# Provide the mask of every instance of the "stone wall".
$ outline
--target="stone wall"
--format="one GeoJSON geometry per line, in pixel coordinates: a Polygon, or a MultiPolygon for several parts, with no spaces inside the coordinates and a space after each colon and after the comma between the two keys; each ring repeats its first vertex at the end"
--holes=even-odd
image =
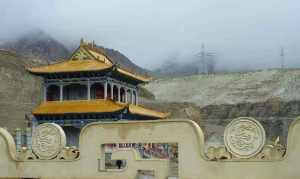
{"type": "MultiPolygon", "coordinates": [[[[0,128],[0,178],[98,178],[113,179],[117,178],[128,179],[136,179],[139,171],[153,171],[156,179],[164,179],[171,177],[170,170],[170,161],[166,160],[144,160],[139,157],[134,150],[123,150],[113,151],[112,156],[112,160],[126,160],[126,167],[119,169],[105,169],[102,164],[105,160],[104,150],[101,146],[105,144],[120,143],[124,142],[131,143],[147,143],[156,142],[160,143],[171,142],[177,143],[179,147],[178,160],[178,178],[183,179],[238,179],[242,178],[253,179],[294,179],[299,178],[300,174],[299,165],[300,157],[299,153],[300,147],[300,122],[298,118],[290,127],[286,155],[278,159],[268,159],[268,160],[253,158],[233,158],[229,160],[222,161],[218,160],[210,161],[204,151],[204,137],[201,128],[192,121],[182,120],[140,121],[125,121],[102,123],[95,123],[87,125],[82,131],[80,135],[80,156],[75,159],[68,159],[62,157],[56,158],[42,159],[36,158],[32,159],[22,158],[22,153],[31,152],[25,149],[18,154],[15,150],[15,146],[12,138],[8,132],[0,128]]],[[[56,140],[52,140],[58,133],[47,132],[47,137],[51,140],[51,144],[56,144],[56,140]]],[[[53,147],[40,143],[42,151],[51,152],[53,147]]],[[[71,148],[54,148],[66,152],[71,148]]],[[[37,136],[39,140],[45,140],[44,136],[40,138],[37,136]]],[[[259,142],[263,144],[263,140],[259,142]]]]}

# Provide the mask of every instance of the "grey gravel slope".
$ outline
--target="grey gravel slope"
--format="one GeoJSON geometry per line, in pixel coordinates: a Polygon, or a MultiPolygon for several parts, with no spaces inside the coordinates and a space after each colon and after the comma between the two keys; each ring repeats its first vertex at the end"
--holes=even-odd
{"type": "Polygon", "coordinates": [[[244,73],[235,73],[211,75],[198,75],[183,77],[159,79],[145,85],[145,88],[153,93],[158,100],[170,102],[191,102],[196,104],[201,107],[213,104],[234,104],[248,102],[250,103],[267,101],[269,99],[278,98],[283,101],[300,100],[300,69],[288,70],[281,71],[281,70],[274,69],[272,70],[267,70],[244,73]]]}

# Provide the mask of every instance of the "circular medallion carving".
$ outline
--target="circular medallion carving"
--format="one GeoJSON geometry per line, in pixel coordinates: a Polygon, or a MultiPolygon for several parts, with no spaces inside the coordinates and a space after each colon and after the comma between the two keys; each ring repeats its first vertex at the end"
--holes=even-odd
{"type": "Polygon", "coordinates": [[[52,123],[44,123],[35,128],[32,139],[32,149],[35,154],[40,158],[38,159],[52,159],[56,157],[66,144],[66,138],[65,134],[63,130],[59,125],[52,123]]]}
{"type": "Polygon", "coordinates": [[[238,118],[232,121],[226,126],[224,136],[224,142],[227,149],[227,150],[235,156],[239,158],[250,158],[254,156],[259,153],[265,144],[265,131],[263,127],[259,122],[252,118],[241,117],[243,118],[238,118]]]}

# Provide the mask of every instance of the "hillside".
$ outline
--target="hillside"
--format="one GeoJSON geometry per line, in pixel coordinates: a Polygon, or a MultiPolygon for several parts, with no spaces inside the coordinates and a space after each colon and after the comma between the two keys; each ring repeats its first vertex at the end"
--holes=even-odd
{"type": "Polygon", "coordinates": [[[32,31],[21,36],[14,40],[7,42],[4,43],[0,45],[0,49],[4,49],[12,51],[14,51],[20,55],[24,56],[24,57],[39,59],[41,62],[46,63],[50,63],[54,61],[59,59],[63,59],[69,56],[70,53],[68,49],[60,42],[55,39],[45,32],[41,30],[37,29],[39,30],[32,30],[32,31]]]}
{"type": "Polygon", "coordinates": [[[25,65],[24,58],[12,53],[6,51],[0,50],[0,114],[0,126],[4,126],[11,130],[17,127],[22,128],[26,127],[25,114],[29,114],[35,105],[39,103],[42,95],[41,91],[42,87],[41,81],[38,77],[34,77],[25,70],[24,65],[25,65]]]}
{"type": "Polygon", "coordinates": [[[169,102],[191,102],[201,107],[213,104],[217,105],[220,104],[234,104],[248,102],[252,103],[265,101],[274,98],[278,98],[283,101],[300,100],[300,69],[290,70],[284,70],[284,71],[273,69],[275,70],[266,70],[244,73],[234,73],[211,75],[196,75],[183,77],[158,79],[146,85],[145,88],[152,92],[158,100],[169,102]]]}

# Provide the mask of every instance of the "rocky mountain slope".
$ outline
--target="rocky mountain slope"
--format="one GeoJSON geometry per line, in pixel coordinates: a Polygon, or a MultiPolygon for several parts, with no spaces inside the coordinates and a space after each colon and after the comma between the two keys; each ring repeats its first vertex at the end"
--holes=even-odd
{"type": "Polygon", "coordinates": [[[34,30],[30,32],[23,35],[15,40],[7,42],[4,43],[0,45],[0,49],[4,49],[16,52],[18,54],[28,58],[33,58],[38,59],[45,63],[50,63],[56,60],[67,58],[70,53],[69,51],[63,44],[56,40],[48,34],[40,30],[34,30]]]}
{"type": "Polygon", "coordinates": [[[234,104],[248,102],[250,103],[261,102],[274,98],[278,98],[283,101],[300,100],[300,69],[290,70],[275,70],[266,70],[243,73],[234,73],[211,75],[198,75],[174,78],[165,78],[156,80],[146,85],[145,88],[152,92],[159,100],[170,102],[191,102],[201,107],[213,104],[217,105],[220,104],[234,104]]]}
{"type": "Polygon", "coordinates": [[[41,79],[30,74],[25,70],[26,60],[22,57],[13,53],[6,51],[0,50],[0,126],[4,126],[11,130],[17,127],[22,128],[26,127],[25,115],[30,114],[32,109],[39,103],[42,95],[42,86],[41,79]]]}

